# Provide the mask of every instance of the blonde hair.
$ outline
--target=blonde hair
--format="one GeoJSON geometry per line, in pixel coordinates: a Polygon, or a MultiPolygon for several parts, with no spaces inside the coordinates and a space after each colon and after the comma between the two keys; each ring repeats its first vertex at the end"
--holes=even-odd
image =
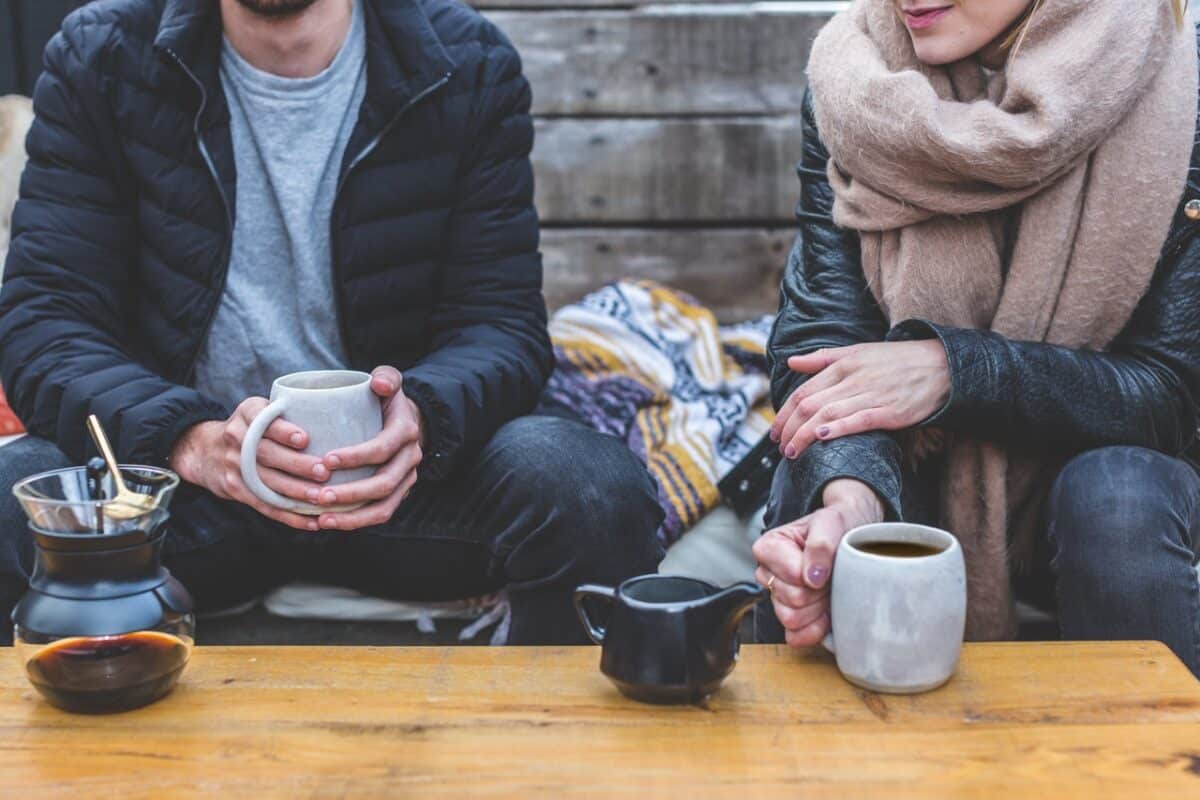
{"type": "MultiPolygon", "coordinates": [[[[1011,32],[1001,44],[1002,48],[1011,54],[1018,49],[1027,31],[1029,20],[1042,4],[1044,0],[1033,0],[1033,1],[1016,24],[1011,32]]],[[[1170,0],[1177,22],[1182,28],[1186,18],[1186,11],[1189,0],[1170,0]]]]}

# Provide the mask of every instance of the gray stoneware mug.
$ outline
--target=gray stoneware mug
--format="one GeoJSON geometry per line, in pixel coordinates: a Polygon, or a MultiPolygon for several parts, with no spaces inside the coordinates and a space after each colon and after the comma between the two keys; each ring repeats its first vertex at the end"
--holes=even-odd
{"type": "Polygon", "coordinates": [[[831,593],[831,632],[823,644],[835,654],[839,670],[849,682],[875,692],[907,694],[931,690],[947,682],[957,667],[963,639],[967,604],[964,556],[957,539],[945,530],[907,523],[880,523],[861,526],[849,532],[841,541],[834,564],[831,593]],[[882,543],[927,547],[927,555],[907,556],[873,554],[863,549],[882,543]]]}
{"type": "MultiPolygon", "coordinates": [[[[257,415],[250,425],[243,441],[240,457],[241,474],[248,489],[261,500],[275,507],[307,515],[316,515],[329,511],[347,511],[359,507],[364,503],[320,506],[285,497],[265,485],[259,475],[256,457],[258,446],[268,426],[279,416],[298,426],[308,433],[308,443],[304,453],[321,457],[334,450],[363,443],[377,436],[382,429],[382,407],[380,399],[370,388],[371,376],[363,371],[322,370],[291,373],[275,380],[270,393],[270,404],[257,415]]],[[[325,485],[335,485],[370,477],[375,471],[375,466],[334,471],[325,485]]]]}

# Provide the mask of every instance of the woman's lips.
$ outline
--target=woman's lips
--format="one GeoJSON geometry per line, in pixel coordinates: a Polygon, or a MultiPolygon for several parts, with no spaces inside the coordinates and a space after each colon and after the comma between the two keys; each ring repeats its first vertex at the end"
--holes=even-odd
{"type": "Polygon", "coordinates": [[[907,9],[903,11],[905,22],[910,30],[919,30],[928,28],[933,25],[947,13],[952,10],[953,6],[927,9],[907,9]]]}

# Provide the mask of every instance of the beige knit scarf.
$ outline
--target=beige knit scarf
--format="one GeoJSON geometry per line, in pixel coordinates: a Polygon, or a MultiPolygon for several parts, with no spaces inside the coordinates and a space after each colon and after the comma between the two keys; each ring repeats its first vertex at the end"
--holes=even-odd
{"type": "MultiPolygon", "coordinates": [[[[919,63],[893,0],[857,0],[825,27],[814,44],[808,69],[817,122],[829,153],[836,223],[860,231],[864,274],[885,315],[894,323],[914,316],[953,326],[990,330],[1009,338],[1102,351],[1124,327],[1149,284],[1184,185],[1192,147],[1197,101],[1196,38],[1178,26],[1167,0],[1044,0],[1030,20],[1025,38],[1003,72],[988,74],[972,59],[937,68],[919,63]]],[[[1004,638],[1014,632],[1009,576],[1009,552],[1024,552],[1032,540],[1038,506],[1055,464],[1051,454],[1012,453],[1001,443],[947,436],[941,520],[962,542],[968,563],[968,638],[1004,638]]]]}

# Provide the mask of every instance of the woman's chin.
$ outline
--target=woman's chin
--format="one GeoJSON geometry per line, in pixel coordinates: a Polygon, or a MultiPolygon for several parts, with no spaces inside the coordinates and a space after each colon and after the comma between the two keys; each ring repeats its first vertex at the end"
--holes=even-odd
{"type": "Polygon", "coordinates": [[[971,49],[962,47],[960,43],[943,41],[940,37],[914,37],[913,44],[916,57],[923,63],[929,66],[939,66],[957,62],[974,54],[971,49]]]}

